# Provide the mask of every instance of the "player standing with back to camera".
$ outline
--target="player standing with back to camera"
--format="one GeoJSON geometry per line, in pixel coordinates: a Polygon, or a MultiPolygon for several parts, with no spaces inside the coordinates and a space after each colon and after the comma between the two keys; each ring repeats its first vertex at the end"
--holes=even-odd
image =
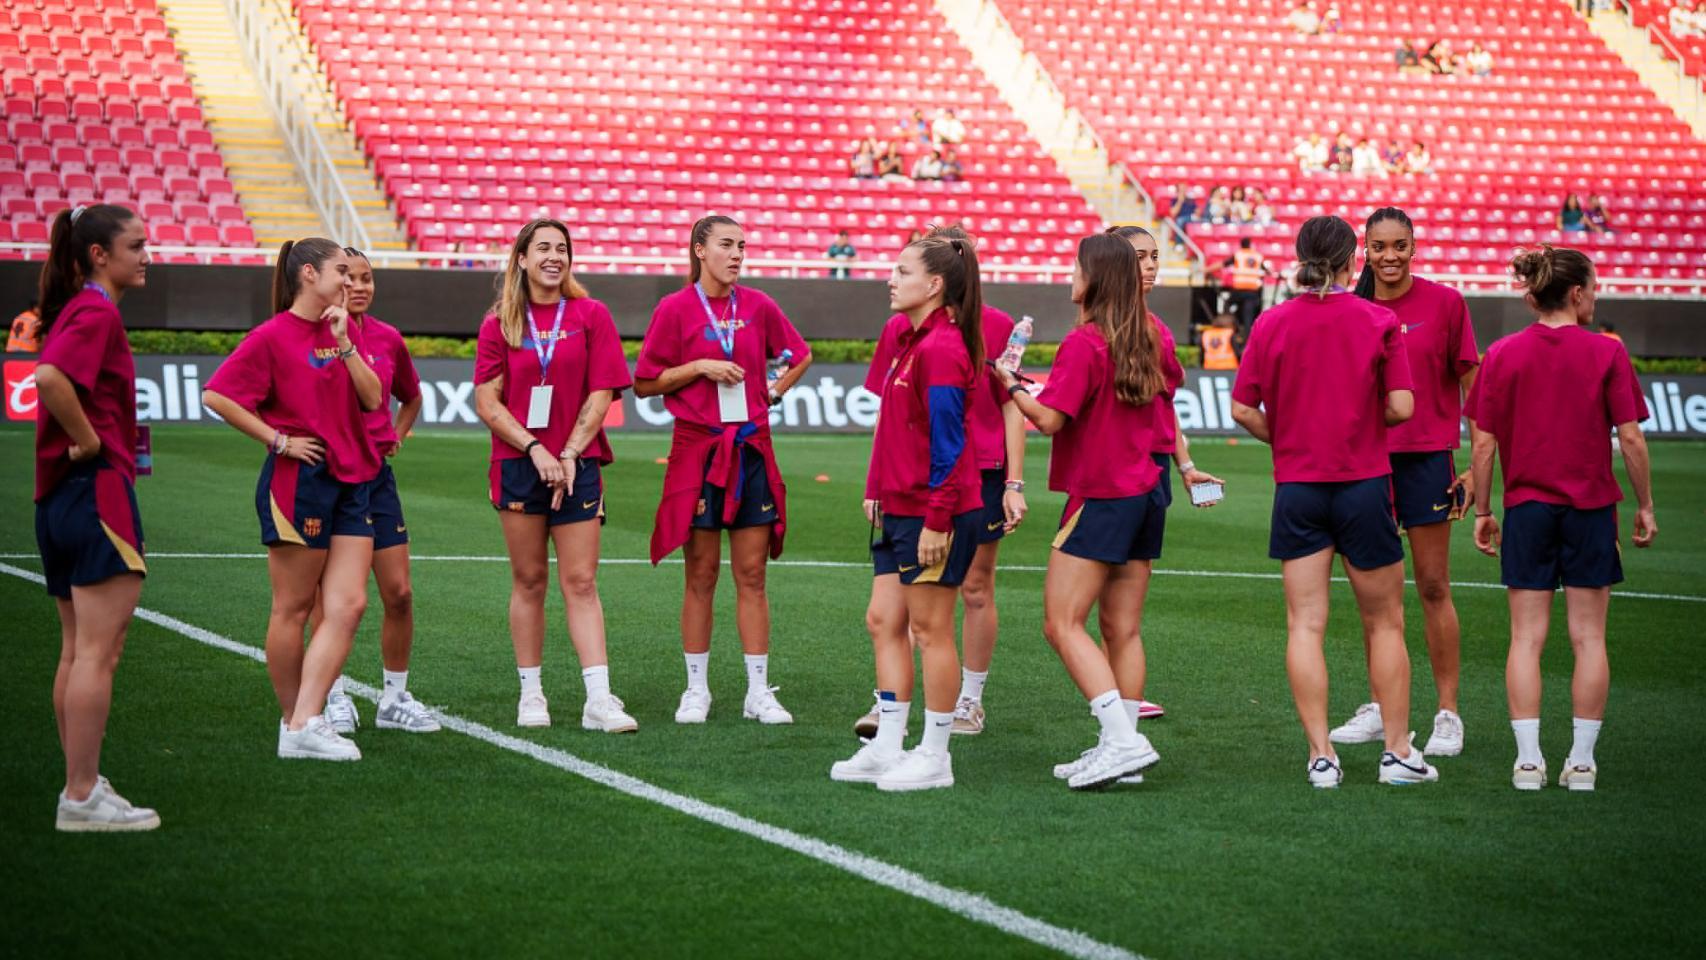
{"type": "Polygon", "coordinates": [[[136,400],[134,363],[118,305],[127,291],[145,286],[149,259],[144,222],[125,207],[98,204],[57,213],[39,283],[41,355],[35,373],[38,400],[35,441],[35,526],[47,592],[55,599],[63,639],[51,697],[65,763],[65,785],[58,798],[55,829],[67,832],[147,831],[160,826],[156,811],[132,805],[100,773],[101,751],[111,705],[113,678],[146,574],[142,525],[135,495],[136,400]]]}
{"type": "Polygon", "coordinates": [[[663,395],[665,407],[675,418],[669,459],[651,541],[651,560],[655,564],[679,546],[683,548],[685,564],[681,624],[687,682],[674,719],[682,724],[706,723],[712,700],[708,682],[708,664],[723,531],[728,531],[730,562],[736,589],[736,618],[749,681],[741,715],[764,724],[791,724],[794,718],[779,702],[769,681],[770,615],[766,586],[767,562],[782,553],[786,524],[786,496],[771,437],[768,410],[801,378],[811,361],[809,346],[771,298],[754,288],[738,285],[747,240],[738,222],[724,216],[707,216],[694,223],[689,238],[689,273],[684,288],[658,302],[634,371],[637,396],[663,395]],[[772,383],[767,383],[767,365],[773,361],[792,364],[772,383]]]}
{"type": "Polygon", "coordinates": [[[1414,784],[1438,779],[1408,732],[1410,668],[1403,635],[1403,551],[1393,513],[1386,430],[1413,414],[1412,380],[1403,340],[1393,312],[1355,296],[1348,288],[1357,247],[1355,231],[1337,216],[1308,219],[1297,235],[1298,281],[1306,293],[1262,314],[1252,331],[1234,386],[1232,416],[1255,438],[1271,444],[1276,484],[1268,555],[1281,561],[1288,618],[1287,671],[1309,748],[1308,781],[1317,788],[1338,787],[1343,769],[1328,737],[1328,679],[1324,650],[1334,554],[1343,555],[1366,635],[1370,678],[1382,707],[1385,747],[1378,769],[1381,784],[1414,784]]]}
{"type": "Polygon", "coordinates": [[[878,684],[879,720],[876,735],[849,759],[832,764],[830,775],[836,781],[871,783],[888,792],[952,787],[954,780],[949,749],[959,663],[955,642],[955,601],[976,551],[983,496],[970,433],[971,393],[984,383],[981,287],[974,245],[968,240],[933,235],[907,244],[889,280],[890,308],[908,316],[910,328],[897,341],[894,361],[884,378],[863,507],[872,528],[873,583],[865,621],[872,638],[878,684]],[[914,688],[914,643],[923,660],[925,729],[917,748],[902,750],[914,688]]]}
{"type": "Polygon", "coordinates": [[[283,243],[275,267],[271,296],[276,314],[253,329],[208,380],[202,402],[231,426],[269,449],[257,486],[255,501],[273,594],[265,647],[268,669],[284,717],[279,726],[278,757],[347,761],[360,760],[360,748],[337,733],[323,714],[328,693],[343,668],[367,602],[366,583],[372,561],[374,533],[368,505],[369,483],[378,475],[382,460],[366,429],[365,415],[385,405],[381,382],[365,359],[365,343],[345,308],[350,283],[349,260],[342,247],[322,237],[283,243]],[[325,616],[304,651],[303,630],[319,595],[325,616]]]}
{"type": "Polygon", "coordinates": [[[1623,494],[1614,476],[1608,436],[1614,430],[1636,502],[1632,542],[1641,549],[1652,545],[1656,532],[1648,447],[1638,424],[1650,414],[1622,342],[1591,332],[1597,286],[1591,261],[1579,251],[1547,247],[1517,254],[1511,266],[1537,322],[1491,345],[1466,405],[1473,429],[1472,465],[1475,487],[1476,547],[1501,561],[1501,579],[1507,588],[1512,630],[1506,680],[1511,722],[1518,749],[1511,782],[1519,790],[1541,790],[1548,776],[1540,745],[1541,655],[1548,632],[1554,591],[1562,584],[1575,663],[1572,683],[1573,743],[1559,778],[1560,787],[1589,792],[1597,786],[1596,741],[1603,722],[1610,681],[1605,636],[1610,587],[1623,580],[1616,508],[1623,494]],[[1489,508],[1494,452],[1503,467],[1504,529],[1489,508]]]}
{"type": "MultiPolygon", "coordinates": [[[[1409,361],[1415,396],[1415,415],[1387,430],[1395,512],[1410,546],[1415,581],[1424,617],[1425,638],[1437,692],[1437,710],[1425,755],[1454,756],[1462,751],[1465,730],[1458,709],[1461,629],[1452,597],[1449,565],[1452,524],[1463,516],[1472,495],[1471,470],[1457,472],[1453,452],[1462,443],[1462,399],[1473,382],[1480,356],[1465,299],[1453,289],[1414,275],[1410,265],[1417,249],[1413,225],[1404,211],[1388,206],[1375,211],[1365,223],[1365,265],[1356,287],[1358,295],[1390,310],[1397,316],[1409,361]]],[[[1372,697],[1328,736],[1335,743],[1355,744],[1383,739],[1380,704],[1372,697]]]]}

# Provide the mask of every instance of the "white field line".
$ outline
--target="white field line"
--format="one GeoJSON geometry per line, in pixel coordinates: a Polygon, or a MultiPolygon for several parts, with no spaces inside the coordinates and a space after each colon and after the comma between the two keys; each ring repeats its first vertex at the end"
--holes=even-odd
{"type": "MultiPolygon", "coordinates": [[[[513,752],[636,798],[810,858],[874,884],[911,896],[960,916],[1065,955],[1086,960],[1145,960],[1140,955],[1074,931],[1058,927],[997,903],[984,896],[942,885],[914,872],[819,839],[753,819],[580,758],[565,751],[533,743],[434,708],[444,727],[506,751],[513,752]]],[[[265,663],[263,651],[154,610],[137,607],[135,617],[202,644],[265,663]]],[[[41,574],[0,562],[0,572],[35,584],[46,584],[41,574]]],[[[346,678],[346,690],[377,704],[379,690],[346,678]]]]}
{"type": "MultiPolygon", "coordinates": [[[[1156,575],[1279,581],[1283,577],[1277,572],[1259,572],[1171,569],[1158,567],[1153,570],[1156,575]]],[[[266,553],[247,553],[149,552],[146,556],[150,560],[265,560],[266,553]]],[[[779,567],[849,569],[870,570],[869,563],[847,561],[771,560],[768,566],[779,567]]],[[[1696,603],[1706,603],[1706,596],[1618,590],[1614,589],[1612,595],[1619,598],[1696,603]]],[[[443,562],[508,563],[508,557],[497,555],[411,555],[411,562],[443,562]]],[[[600,565],[637,566],[649,565],[649,560],[642,558],[600,558],[600,565]]],[[[1496,590],[1507,589],[1500,583],[1453,581],[1453,588],[1496,590]]],[[[998,572],[1046,572],[1046,566],[1035,565],[1003,564],[998,567],[998,572]]],[[[0,560],[39,560],[39,555],[31,553],[0,553],[0,560]]],[[[679,565],[682,560],[673,557],[663,560],[664,565],[679,565]]],[[[1349,583],[1345,577],[1333,577],[1333,583],[1349,583]]]]}

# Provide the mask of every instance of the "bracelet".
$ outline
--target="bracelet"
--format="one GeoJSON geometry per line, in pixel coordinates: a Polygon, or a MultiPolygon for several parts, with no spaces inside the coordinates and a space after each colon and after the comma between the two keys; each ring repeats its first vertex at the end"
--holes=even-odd
{"type": "Polygon", "coordinates": [[[538,439],[534,439],[525,445],[522,451],[525,456],[530,456],[531,450],[535,447],[543,445],[538,439]]]}
{"type": "Polygon", "coordinates": [[[346,360],[355,355],[358,349],[352,342],[349,347],[337,350],[337,358],[341,360],[346,360]]]}
{"type": "Polygon", "coordinates": [[[580,456],[579,452],[568,446],[565,446],[559,459],[562,460],[578,460],[580,456]]]}
{"type": "Polygon", "coordinates": [[[275,436],[271,444],[272,452],[276,455],[283,455],[287,447],[289,437],[281,431],[275,431],[275,436]]]}
{"type": "Polygon", "coordinates": [[[1025,384],[1022,382],[1016,382],[1008,387],[1007,391],[1010,397],[1015,396],[1019,393],[1026,390],[1025,384]]]}
{"type": "Polygon", "coordinates": [[[1178,465],[1178,469],[1181,475],[1182,476],[1191,472],[1195,469],[1194,461],[1189,460],[1184,463],[1178,465]]]}
{"type": "Polygon", "coordinates": [[[1022,493],[1026,487],[1024,481],[1007,480],[1004,486],[1007,491],[1022,493]]]}

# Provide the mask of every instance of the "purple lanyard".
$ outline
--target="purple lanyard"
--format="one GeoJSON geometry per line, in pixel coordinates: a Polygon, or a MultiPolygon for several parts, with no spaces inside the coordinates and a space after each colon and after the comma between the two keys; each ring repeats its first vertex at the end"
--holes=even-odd
{"type": "Polygon", "coordinates": [[[735,341],[735,331],[734,321],[738,318],[736,289],[731,286],[729,292],[729,303],[723,317],[720,321],[712,311],[708,298],[701,284],[695,281],[694,288],[713,332],[728,360],[733,360],[735,341]]]}
{"type": "Polygon", "coordinates": [[[86,282],[83,288],[86,291],[92,290],[100,295],[111,304],[115,305],[112,297],[104,287],[98,284],[91,282],[86,282]]]}
{"type": "Polygon", "coordinates": [[[550,364],[559,340],[558,335],[562,325],[566,304],[566,298],[559,300],[548,349],[531,314],[531,304],[526,309],[529,329],[534,341],[534,347],[541,366],[541,384],[548,382],[550,364]]]}

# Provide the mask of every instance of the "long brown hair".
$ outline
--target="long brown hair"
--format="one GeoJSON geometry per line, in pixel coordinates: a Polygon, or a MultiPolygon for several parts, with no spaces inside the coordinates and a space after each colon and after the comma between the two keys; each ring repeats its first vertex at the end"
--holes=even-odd
{"type": "Polygon", "coordinates": [[[1114,387],[1117,400],[1134,405],[1148,403],[1165,388],[1159,353],[1159,337],[1149,320],[1136,254],[1129,241],[1116,234],[1104,233],[1087,236],[1078,245],[1077,261],[1084,288],[1081,307],[1087,322],[1095,324],[1107,343],[1114,362],[1114,387]]]}
{"type": "Polygon", "coordinates": [[[275,265],[272,283],[272,301],[274,315],[289,310],[300,290],[302,268],[311,265],[318,269],[329,260],[343,254],[342,246],[328,239],[314,237],[296,241],[286,240],[281,246],[275,265]]]}
{"type": "Polygon", "coordinates": [[[933,232],[930,236],[911,242],[908,247],[918,248],[926,273],[941,277],[944,281],[943,302],[960,329],[972,366],[974,379],[983,366],[985,355],[981,324],[982,302],[980,276],[973,241],[963,236],[944,235],[933,232]]]}
{"type": "Polygon", "coordinates": [[[1298,264],[1296,279],[1299,286],[1316,294],[1323,299],[1330,291],[1338,272],[1353,263],[1357,246],[1356,234],[1348,222],[1336,216],[1317,216],[1305,221],[1294,242],[1298,264]]]}
{"type": "Polygon", "coordinates": [[[732,218],[721,215],[711,215],[698,219],[691,228],[688,248],[689,262],[689,271],[686,283],[689,286],[699,281],[703,269],[701,261],[695,251],[698,246],[707,243],[715,227],[725,225],[740,229],[740,224],[732,218]]]}
{"type": "Polygon", "coordinates": [[[115,240],[136,215],[125,207],[108,204],[96,204],[91,206],[62,210],[55,217],[50,234],[49,253],[40,273],[38,292],[40,326],[39,335],[45,337],[68,301],[78,293],[89,279],[93,269],[88,248],[98,245],[110,251],[115,240]]]}
{"type": "Polygon", "coordinates": [[[547,227],[561,232],[568,247],[568,258],[560,288],[561,297],[571,300],[586,298],[589,294],[573,275],[573,247],[569,229],[561,221],[550,218],[538,218],[526,224],[517,235],[499,283],[498,298],[491,311],[499,318],[501,332],[510,349],[519,349],[523,341],[529,297],[528,282],[520,264],[537,231],[547,227]]]}
{"type": "Polygon", "coordinates": [[[1544,244],[1537,250],[1523,250],[1516,254],[1511,263],[1511,269],[1519,284],[1539,310],[1547,312],[1560,310],[1566,305],[1570,290],[1575,287],[1587,288],[1593,282],[1594,270],[1592,261],[1581,251],[1544,244]]]}

